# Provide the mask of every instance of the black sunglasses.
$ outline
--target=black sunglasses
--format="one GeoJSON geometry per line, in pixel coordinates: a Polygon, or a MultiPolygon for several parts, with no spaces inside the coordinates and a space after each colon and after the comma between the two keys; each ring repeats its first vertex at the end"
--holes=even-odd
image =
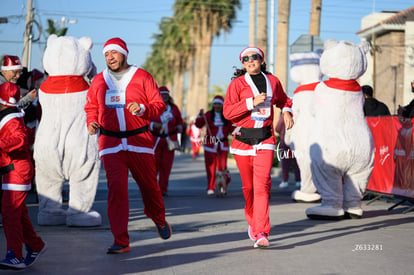
{"type": "Polygon", "coordinates": [[[260,55],[258,54],[254,54],[250,56],[243,56],[242,59],[242,63],[247,62],[248,62],[250,57],[251,60],[258,60],[260,59],[260,55]]]}

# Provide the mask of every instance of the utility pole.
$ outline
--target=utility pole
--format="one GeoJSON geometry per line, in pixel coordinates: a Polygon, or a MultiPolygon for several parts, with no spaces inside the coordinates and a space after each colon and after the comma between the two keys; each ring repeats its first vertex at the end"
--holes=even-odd
{"type": "Polygon", "coordinates": [[[274,30],[275,10],[275,0],[270,0],[270,39],[269,48],[268,59],[269,67],[268,65],[269,73],[270,71],[273,75],[275,72],[275,67],[274,69],[275,64],[274,51],[275,48],[274,43],[274,30]]]}
{"type": "Polygon", "coordinates": [[[288,82],[288,39],[289,29],[290,7],[290,0],[279,0],[278,12],[277,45],[277,52],[276,67],[275,72],[277,76],[280,80],[285,91],[286,91],[288,82]]]}
{"type": "Polygon", "coordinates": [[[26,21],[24,35],[24,48],[22,62],[23,67],[27,67],[28,71],[30,71],[31,52],[32,40],[32,31],[33,13],[32,0],[28,0],[27,5],[26,21]]]}
{"type": "Polygon", "coordinates": [[[319,36],[320,34],[321,11],[322,7],[322,0],[312,0],[311,12],[310,19],[310,25],[309,34],[312,36],[319,36]]]}
{"type": "Polygon", "coordinates": [[[250,0],[249,11],[249,46],[256,46],[256,0],[250,0]]]}

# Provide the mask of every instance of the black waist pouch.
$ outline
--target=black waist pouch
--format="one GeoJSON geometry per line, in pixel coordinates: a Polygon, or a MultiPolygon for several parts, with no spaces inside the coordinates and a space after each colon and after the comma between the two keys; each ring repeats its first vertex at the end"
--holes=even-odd
{"type": "Polygon", "coordinates": [[[269,138],[272,136],[272,130],[271,126],[265,126],[267,127],[259,128],[240,128],[239,132],[235,136],[236,140],[249,145],[256,145],[269,138]]]}

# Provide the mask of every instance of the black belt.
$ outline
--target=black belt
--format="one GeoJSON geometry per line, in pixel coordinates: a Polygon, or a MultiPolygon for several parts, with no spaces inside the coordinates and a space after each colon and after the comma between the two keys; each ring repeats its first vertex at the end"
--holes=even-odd
{"type": "Polygon", "coordinates": [[[118,132],[102,129],[104,128],[100,128],[100,133],[103,135],[119,138],[125,138],[139,134],[144,133],[148,131],[148,125],[146,125],[140,128],[128,131],[118,131],[118,132]]]}
{"type": "Polygon", "coordinates": [[[246,144],[251,145],[256,145],[269,138],[273,135],[271,126],[265,126],[267,127],[259,128],[240,128],[238,133],[235,136],[236,140],[237,140],[246,144]]]}
{"type": "Polygon", "coordinates": [[[8,173],[14,170],[14,165],[13,163],[6,166],[2,167],[0,167],[0,175],[3,175],[8,173]]]}

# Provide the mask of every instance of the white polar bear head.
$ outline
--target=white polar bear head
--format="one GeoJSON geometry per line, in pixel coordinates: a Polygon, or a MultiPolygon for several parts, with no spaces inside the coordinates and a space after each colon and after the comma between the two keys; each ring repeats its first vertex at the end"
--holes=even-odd
{"type": "Polygon", "coordinates": [[[330,78],[336,78],[344,80],[355,80],[364,74],[367,68],[367,63],[366,54],[369,48],[368,42],[362,41],[359,45],[348,41],[338,41],[334,39],[329,39],[324,44],[324,51],[321,57],[320,64],[320,68],[322,73],[330,78]]]}
{"type": "Polygon", "coordinates": [[[63,36],[59,37],[53,34],[49,36],[43,58],[43,66],[46,72],[51,76],[75,75],[80,76],[87,76],[94,67],[94,65],[91,58],[90,51],[93,45],[91,38],[87,37],[83,37],[79,39],[69,36],[63,36]]]}
{"type": "Polygon", "coordinates": [[[291,65],[290,72],[290,76],[293,81],[301,85],[318,82],[322,79],[322,74],[319,66],[322,49],[321,51],[309,52],[299,52],[290,54],[290,59],[291,65]]]}

